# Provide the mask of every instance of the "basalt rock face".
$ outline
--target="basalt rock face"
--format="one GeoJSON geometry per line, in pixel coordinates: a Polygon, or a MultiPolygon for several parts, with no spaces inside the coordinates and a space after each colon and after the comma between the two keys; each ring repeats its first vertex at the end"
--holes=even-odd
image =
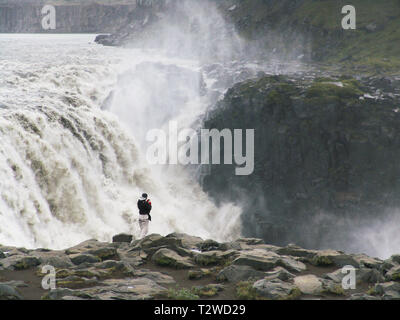
{"type": "Polygon", "coordinates": [[[122,1],[114,3],[109,3],[98,1],[80,2],[52,1],[44,2],[38,1],[34,2],[30,1],[6,1],[0,2],[0,32],[5,33],[111,33],[116,32],[129,21],[134,20],[137,12],[137,8],[136,1],[122,1]],[[56,10],[56,30],[44,30],[42,26],[42,21],[46,14],[42,14],[42,8],[47,4],[53,4],[56,10]]]}
{"type": "Polygon", "coordinates": [[[246,203],[243,215],[244,230],[247,236],[257,236],[278,244],[301,240],[303,245],[317,247],[321,245],[320,240],[329,232],[337,232],[333,225],[324,224],[325,220],[315,224],[314,217],[323,212],[334,218],[345,217],[351,219],[382,215],[387,208],[399,206],[400,184],[399,178],[400,168],[397,160],[400,155],[400,116],[398,107],[400,100],[396,84],[400,81],[393,78],[356,80],[349,78],[323,78],[305,81],[304,77],[267,76],[254,80],[246,81],[233,86],[210,114],[204,124],[205,129],[255,129],[255,168],[253,174],[246,176],[236,176],[234,165],[211,165],[210,174],[204,180],[204,189],[217,199],[239,200],[241,204],[246,203]]]}

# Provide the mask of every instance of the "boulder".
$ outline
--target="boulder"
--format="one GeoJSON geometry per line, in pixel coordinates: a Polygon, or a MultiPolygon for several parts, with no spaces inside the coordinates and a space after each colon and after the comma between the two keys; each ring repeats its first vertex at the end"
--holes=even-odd
{"type": "Polygon", "coordinates": [[[122,234],[120,234],[113,236],[112,241],[114,243],[131,243],[133,239],[133,236],[128,234],[120,233],[122,234]]]}
{"type": "Polygon", "coordinates": [[[188,259],[188,258],[180,256],[175,252],[169,249],[163,248],[161,249],[160,249],[153,255],[151,260],[156,264],[162,266],[167,266],[179,269],[185,269],[194,267],[194,266],[188,259]]]}
{"type": "Polygon", "coordinates": [[[86,241],[85,241],[75,246],[65,250],[65,254],[69,255],[82,253],[107,246],[111,245],[108,243],[99,242],[99,241],[95,239],[91,239],[86,241]]]}
{"type": "Polygon", "coordinates": [[[84,263],[88,263],[90,264],[100,262],[101,260],[100,258],[90,254],[74,254],[70,256],[71,261],[76,265],[80,265],[84,263]]]}
{"type": "Polygon", "coordinates": [[[176,252],[182,256],[191,256],[192,252],[188,249],[183,248],[182,239],[171,237],[164,237],[160,235],[156,234],[152,234],[136,242],[133,243],[133,247],[128,252],[143,251],[150,256],[160,249],[164,248],[172,250],[176,252]]]}
{"type": "Polygon", "coordinates": [[[295,272],[301,272],[307,270],[307,268],[305,264],[290,257],[282,257],[277,261],[277,265],[280,266],[281,266],[290,271],[295,272]]]}
{"type": "Polygon", "coordinates": [[[24,270],[32,268],[41,264],[40,260],[37,257],[33,256],[31,256],[11,255],[13,256],[9,256],[6,258],[2,259],[1,263],[4,268],[4,269],[13,270],[24,270]]]}
{"type": "Polygon", "coordinates": [[[102,261],[111,260],[119,260],[119,257],[116,249],[111,247],[103,247],[105,248],[101,248],[93,250],[88,251],[87,254],[90,254],[98,258],[102,261]]]}
{"type": "Polygon", "coordinates": [[[32,254],[37,257],[39,260],[41,265],[50,265],[56,268],[69,268],[73,266],[73,264],[68,256],[62,253],[46,252],[36,252],[32,254]]]}
{"type": "Polygon", "coordinates": [[[23,299],[21,295],[16,291],[16,289],[9,285],[4,284],[0,283],[0,300],[21,300],[23,299]]]}
{"type": "Polygon", "coordinates": [[[273,269],[277,264],[280,259],[278,255],[270,253],[263,253],[257,252],[253,251],[246,253],[248,252],[241,253],[241,255],[233,261],[233,265],[242,265],[249,266],[257,270],[264,271],[269,271],[273,269]]]}
{"type": "Polygon", "coordinates": [[[385,275],[386,280],[389,281],[400,281],[400,264],[399,266],[395,266],[388,271],[385,275]]]}
{"type": "Polygon", "coordinates": [[[392,261],[396,264],[400,264],[400,254],[395,254],[397,255],[392,255],[390,259],[392,261]]]}
{"type": "Polygon", "coordinates": [[[321,250],[323,251],[318,251],[316,255],[313,257],[311,263],[317,266],[334,266],[342,267],[347,265],[351,265],[355,268],[359,268],[359,263],[357,262],[355,258],[350,255],[347,255],[339,251],[331,250],[321,250]]]}
{"type": "Polygon", "coordinates": [[[296,276],[283,268],[278,266],[271,271],[265,272],[265,276],[264,279],[270,280],[274,279],[278,279],[283,281],[287,281],[291,280],[296,276]]]}
{"type": "Polygon", "coordinates": [[[188,235],[183,233],[174,233],[167,235],[166,238],[172,238],[181,240],[182,247],[188,249],[193,249],[198,248],[198,245],[204,241],[202,238],[188,235]]]}
{"type": "Polygon", "coordinates": [[[6,256],[0,249],[0,259],[6,258],[6,256]]]}
{"type": "Polygon", "coordinates": [[[317,253],[317,251],[304,249],[298,246],[291,244],[286,247],[280,248],[276,251],[278,254],[283,255],[305,258],[309,260],[312,260],[317,253]]]}
{"type": "Polygon", "coordinates": [[[359,255],[354,255],[354,259],[356,260],[360,267],[364,267],[368,268],[379,269],[382,264],[383,264],[383,261],[377,258],[370,257],[364,254],[357,254],[359,255]]]}
{"type": "MultiPolygon", "coordinates": [[[[100,277],[105,278],[117,278],[130,277],[135,275],[135,271],[132,265],[126,261],[122,261],[109,260],[95,265],[96,269],[96,270],[101,271],[100,273],[100,277]]],[[[92,267],[91,269],[88,270],[92,270],[92,267]]]]}
{"type": "Polygon", "coordinates": [[[197,245],[198,249],[203,252],[207,251],[226,250],[227,248],[228,247],[224,244],[221,244],[214,240],[209,239],[202,242],[197,245]]]}
{"type": "Polygon", "coordinates": [[[391,299],[399,300],[400,298],[400,283],[391,281],[391,282],[380,283],[375,285],[373,289],[374,293],[378,295],[382,296],[382,299],[387,300],[393,300],[391,299]]]}
{"type": "Polygon", "coordinates": [[[270,299],[277,300],[281,300],[286,299],[292,294],[296,287],[292,284],[283,281],[278,279],[269,280],[263,279],[254,283],[253,287],[258,295],[270,299]]]}
{"type": "Polygon", "coordinates": [[[228,250],[230,251],[209,251],[195,254],[194,259],[195,263],[202,266],[206,266],[221,265],[223,264],[230,259],[235,256],[239,253],[233,250],[228,250]]]}
{"type": "Polygon", "coordinates": [[[323,282],[317,276],[313,275],[309,275],[299,276],[294,278],[294,284],[303,294],[312,295],[318,295],[322,293],[324,289],[323,286],[323,282]]]}

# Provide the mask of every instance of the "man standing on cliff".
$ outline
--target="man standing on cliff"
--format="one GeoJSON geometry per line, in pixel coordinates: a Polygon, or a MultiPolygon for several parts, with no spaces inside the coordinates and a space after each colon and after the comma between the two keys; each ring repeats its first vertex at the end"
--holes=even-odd
{"type": "Polygon", "coordinates": [[[141,232],[140,233],[140,238],[142,238],[146,236],[148,232],[149,226],[149,222],[151,221],[151,217],[150,213],[152,209],[152,207],[150,199],[148,199],[148,195],[144,192],[141,197],[139,199],[137,203],[137,204],[139,211],[139,224],[141,232]]]}

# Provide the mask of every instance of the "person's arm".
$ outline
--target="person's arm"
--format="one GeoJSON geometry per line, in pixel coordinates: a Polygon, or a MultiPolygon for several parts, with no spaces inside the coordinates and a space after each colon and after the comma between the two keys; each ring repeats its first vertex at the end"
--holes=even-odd
{"type": "Polygon", "coordinates": [[[148,213],[149,221],[153,220],[152,219],[150,213],[152,209],[152,205],[150,200],[148,200],[147,204],[148,202],[148,213]]]}

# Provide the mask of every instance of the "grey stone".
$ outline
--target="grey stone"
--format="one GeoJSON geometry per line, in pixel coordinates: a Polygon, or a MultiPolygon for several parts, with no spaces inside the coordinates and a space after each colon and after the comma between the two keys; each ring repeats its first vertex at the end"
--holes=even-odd
{"type": "Polygon", "coordinates": [[[12,255],[2,259],[1,263],[4,268],[10,270],[24,270],[32,268],[39,265],[40,261],[37,257],[31,256],[12,255]]]}
{"type": "Polygon", "coordinates": [[[281,266],[290,271],[295,272],[301,272],[307,270],[307,268],[305,264],[290,257],[282,257],[277,261],[277,265],[280,266],[281,266]]]}
{"type": "Polygon", "coordinates": [[[260,296],[275,300],[287,298],[292,292],[296,287],[292,284],[288,283],[278,279],[269,280],[263,279],[254,283],[253,287],[260,296]]]}
{"type": "Polygon", "coordinates": [[[133,236],[128,234],[120,233],[122,234],[120,234],[113,236],[112,241],[114,243],[131,243],[133,239],[133,236]]]}
{"type": "Polygon", "coordinates": [[[75,254],[70,256],[71,261],[76,265],[80,265],[84,263],[93,264],[91,263],[96,263],[101,261],[101,259],[93,255],[89,254],[75,254]]]}
{"type": "Polygon", "coordinates": [[[294,284],[303,294],[314,295],[318,295],[322,293],[324,289],[323,285],[323,281],[316,276],[311,274],[309,275],[299,276],[294,278],[294,284]]]}
{"type": "Polygon", "coordinates": [[[283,255],[299,257],[308,258],[306,259],[312,260],[312,259],[317,253],[317,251],[304,249],[300,247],[293,245],[289,245],[286,247],[281,248],[276,251],[278,254],[283,255]]]}
{"type": "Polygon", "coordinates": [[[388,271],[385,275],[386,280],[389,281],[400,281],[400,264],[399,266],[395,266],[388,271]]]}
{"type": "Polygon", "coordinates": [[[257,270],[265,271],[269,271],[271,270],[276,266],[279,259],[279,256],[275,255],[271,255],[256,253],[252,251],[253,252],[247,253],[243,253],[237,258],[233,261],[234,266],[235,265],[242,265],[249,266],[257,270]]]}
{"type": "Polygon", "coordinates": [[[194,266],[188,259],[188,258],[180,256],[175,252],[169,249],[163,248],[164,249],[160,249],[153,255],[151,260],[156,264],[162,266],[166,266],[173,267],[179,269],[185,269],[194,267],[194,266]]]}
{"type": "Polygon", "coordinates": [[[21,295],[11,286],[4,284],[0,283],[0,300],[21,300],[23,299],[21,295]]]}

